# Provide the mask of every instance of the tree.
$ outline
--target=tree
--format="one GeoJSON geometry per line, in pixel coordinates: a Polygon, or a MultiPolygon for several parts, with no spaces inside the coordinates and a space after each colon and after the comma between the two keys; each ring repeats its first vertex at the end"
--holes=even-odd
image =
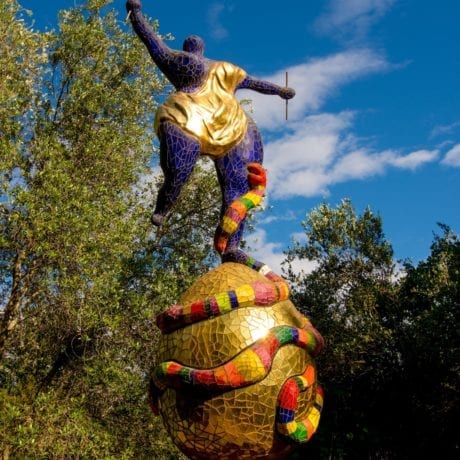
{"type": "Polygon", "coordinates": [[[458,382],[460,279],[460,239],[447,225],[441,225],[442,235],[435,235],[429,257],[415,265],[407,261],[398,277],[394,276],[391,247],[384,237],[381,219],[367,209],[359,217],[348,199],[335,208],[322,204],[311,212],[303,224],[307,239],[305,244],[297,244],[287,252],[287,272],[293,284],[293,295],[296,305],[305,311],[325,338],[327,348],[317,359],[320,377],[325,388],[326,400],[319,431],[311,443],[298,452],[318,458],[358,459],[423,458],[430,456],[456,459],[459,449],[457,432],[459,408],[458,382]],[[317,266],[310,274],[294,273],[292,264],[297,258],[313,260],[317,266]]]}
{"type": "Polygon", "coordinates": [[[154,233],[148,221],[154,186],[145,185],[154,136],[152,116],[165,83],[137,39],[121,27],[114,11],[105,8],[109,0],[88,0],[84,6],[60,12],[59,31],[51,33],[34,32],[27,24],[26,13],[15,0],[4,0],[0,6],[0,66],[5,77],[0,80],[0,223],[0,450],[4,457],[57,457],[67,455],[95,458],[129,458],[138,457],[177,458],[181,455],[168,442],[159,421],[150,415],[146,402],[146,377],[155,360],[155,345],[159,337],[154,326],[154,314],[177,300],[178,290],[189,286],[193,277],[212,263],[209,244],[205,243],[217,222],[218,206],[207,195],[218,196],[218,187],[206,168],[199,168],[182,201],[188,216],[178,215],[168,228],[176,234],[173,247],[167,233],[154,233]],[[189,271],[177,286],[176,279],[181,268],[189,271]]]}
{"type": "Polygon", "coordinates": [[[394,403],[399,409],[399,416],[404,424],[403,437],[397,437],[402,456],[414,458],[433,455],[442,458],[457,458],[459,449],[457,429],[459,423],[460,403],[458,384],[460,345],[459,339],[460,309],[460,238],[448,226],[440,224],[442,234],[434,237],[429,257],[415,265],[408,261],[404,264],[405,274],[400,283],[398,297],[398,301],[394,306],[392,318],[401,362],[401,372],[395,378],[394,383],[399,389],[398,394],[394,394],[394,403]]]}
{"type": "Polygon", "coordinates": [[[357,214],[349,200],[343,200],[335,209],[324,203],[308,214],[303,226],[306,236],[306,244],[298,243],[288,251],[286,263],[288,277],[293,285],[293,302],[310,317],[325,339],[326,349],[317,359],[320,378],[325,388],[326,402],[318,435],[307,448],[310,453],[322,458],[378,458],[385,434],[381,430],[380,420],[375,418],[371,410],[384,395],[380,391],[386,384],[385,370],[393,360],[392,334],[386,324],[386,308],[394,295],[392,281],[393,271],[392,248],[383,235],[381,218],[366,209],[361,216],[357,214]],[[295,274],[291,263],[297,259],[307,259],[315,262],[316,268],[310,273],[295,274]]]}

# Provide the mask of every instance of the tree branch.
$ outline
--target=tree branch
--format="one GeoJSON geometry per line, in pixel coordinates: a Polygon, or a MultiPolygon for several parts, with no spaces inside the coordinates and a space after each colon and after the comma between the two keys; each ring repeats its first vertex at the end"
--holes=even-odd
{"type": "Polygon", "coordinates": [[[23,262],[26,256],[25,251],[22,250],[17,253],[12,270],[12,285],[10,298],[3,311],[2,326],[2,332],[0,335],[0,360],[3,356],[5,351],[5,344],[9,336],[13,332],[17,325],[19,317],[19,312],[22,301],[28,290],[28,284],[23,285],[22,280],[23,282],[22,270],[23,262]]]}

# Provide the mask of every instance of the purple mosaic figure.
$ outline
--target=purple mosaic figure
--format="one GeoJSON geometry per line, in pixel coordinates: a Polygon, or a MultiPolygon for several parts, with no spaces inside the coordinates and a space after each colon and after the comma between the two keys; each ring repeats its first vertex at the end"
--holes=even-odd
{"type": "MultiPolygon", "coordinates": [[[[231,203],[249,190],[247,165],[251,163],[263,164],[263,148],[260,133],[252,119],[244,112],[235,96],[235,91],[239,89],[250,89],[264,94],[277,95],[286,100],[295,96],[295,90],[254,78],[238,67],[230,63],[210,60],[204,57],[204,42],[200,37],[192,35],[185,39],[182,50],[172,50],[155,33],[142,14],[140,0],[128,0],[126,4],[134,30],[146,46],[154,62],[176,89],[156,113],[155,128],[160,140],[160,161],[165,180],[158,194],[156,206],[152,218],[153,224],[160,225],[167,219],[183,187],[190,178],[199,155],[208,155],[214,160],[222,193],[222,215],[231,203]]],[[[237,231],[228,240],[227,252],[238,250],[245,223],[242,219],[237,231]]]]}

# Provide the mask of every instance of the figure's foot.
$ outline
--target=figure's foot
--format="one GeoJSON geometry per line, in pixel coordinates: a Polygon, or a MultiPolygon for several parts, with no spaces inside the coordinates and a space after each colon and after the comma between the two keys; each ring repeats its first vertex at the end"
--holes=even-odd
{"type": "Polygon", "coordinates": [[[229,237],[229,235],[225,233],[222,229],[220,225],[219,225],[216,230],[214,237],[214,247],[219,254],[224,254],[226,250],[229,237]]]}
{"type": "Polygon", "coordinates": [[[167,218],[168,217],[160,214],[153,213],[155,214],[152,214],[151,219],[152,224],[159,227],[163,225],[166,222],[167,218]]]}

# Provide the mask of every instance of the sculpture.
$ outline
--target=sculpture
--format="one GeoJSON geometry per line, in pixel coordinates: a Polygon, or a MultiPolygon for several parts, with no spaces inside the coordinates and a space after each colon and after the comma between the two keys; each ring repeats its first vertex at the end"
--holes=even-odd
{"type": "MultiPolygon", "coordinates": [[[[247,75],[245,71],[230,63],[209,60],[204,57],[204,43],[201,38],[193,35],[185,39],[182,50],[172,50],[156,35],[141,13],[141,1],[129,0],[127,6],[133,28],[146,46],[153,60],[176,89],[158,111],[155,120],[155,128],[160,140],[160,158],[165,180],[159,192],[152,222],[158,226],[167,218],[183,187],[190,176],[197,160],[200,155],[208,155],[214,159],[220,184],[222,189],[223,202],[222,211],[226,210],[233,201],[248,191],[247,166],[252,163],[262,165],[263,151],[260,134],[255,124],[245,113],[233,94],[238,89],[247,88],[266,94],[276,94],[285,99],[291,99],[295,93],[293,89],[279,86],[247,75]]],[[[228,249],[238,247],[244,227],[244,218],[228,243],[228,249]]]]}
{"type": "Polygon", "coordinates": [[[168,217],[199,156],[208,155],[214,159],[222,193],[221,221],[215,233],[215,246],[224,263],[200,279],[182,296],[181,305],[174,305],[157,317],[157,324],[163,334],[159,352],[162,362],[151,374],[150,399],[153,411],[161,414],[168,431],[179,448],[191,458],[281,458],[291,450],[294,443],[307,441],[317,429],[322,403],[322,391],[317,384],[315,366],[310,356],[319,353],[323,344],[322,338],[306,317],[299,313],[288,299],[289,289],[285,280],[271,271],[268,267],[245,254],[239,247],[248,211],[262,201],[266,185],[261,136],[255,124],[244,112],[234,95],[236,89],[247,88],[266,94],[275,94],[287,100],[296,95],[294,90],[254,78],[235,65],[204,58],[204,41],[196,36],[187,37],[181,51],[171,50],[155,33],[143,16],[140,0],[128,0],[126,5],[134,29],[146,46],[154,61],[176,89],[156,113],[155,128],[160,140],[160,162],[166,179],[159,192],[152,222],[160,226],[168,217]]]}

